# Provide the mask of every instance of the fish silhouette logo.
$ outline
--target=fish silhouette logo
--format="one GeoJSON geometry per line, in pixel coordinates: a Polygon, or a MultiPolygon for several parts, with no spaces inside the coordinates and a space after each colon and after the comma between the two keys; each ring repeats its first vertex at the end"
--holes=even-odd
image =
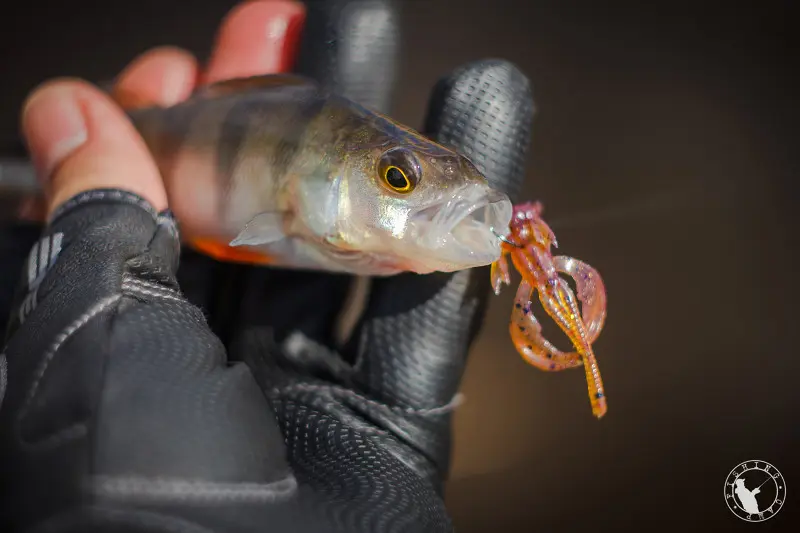
{"type": "Polygon", "coordinates": [[[762,522],[775,516],[782,507],[786,499],[786,483],[781,473],[772,464],[759,460],[750,460],[737,465],[729,474],[724,485],[725,500],[732,513],[741,519],[750,522],[762,522]]]}

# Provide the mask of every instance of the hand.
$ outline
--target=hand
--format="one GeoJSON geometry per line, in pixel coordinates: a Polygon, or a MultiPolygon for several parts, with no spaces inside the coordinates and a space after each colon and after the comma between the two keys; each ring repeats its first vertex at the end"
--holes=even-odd
{"type": "MultiPolygon", "coordinates": [[[[164,190],[152,160],[118,107],[97,89],[81,81],[56,81],[38,89],[27,102],[23,115],[24,131],[46,191],[51,221],[27,261],[5,351],[8,381],[0,411],[5,523],[10,531],[44,524],[58,531],[91,531],[93,526],[127,525],[129,531],[191,530],[191,523],[208,531],[256,531],[270,523],[270,531],[447,531],[450,526],[439,492],[449,466],[450,415],[471,340],[477,331],[489,291],[486,269],[427,276],[404,275],[374,281],[366,309],[349,344],[335,346],[334,325],[351,280],[347,277],[223,265],[185,251],[176,275],[179,242],[164,190]],[[246,363],[226,365],[226,357],[246,363]]],[[[497,61],[471,64],[443,81],[434,92],[426,128],[435,138],[494,159],[487,174],[513,194],[520,181],[532,109],[526,79],[508,64],[497,61]],[[483,101],[479,93],[482,81],[500,89],[491,112],[461,122],[446,120],[483,101]],[[494,117],[509,112],[519,113],[501,117],[507,127],[496,135],[494,117]],[[482,148],[476,138],[491,130],[491,146],[482,148]]],[[[132,63],[118,79],[118,93],[135,94],[141,102],[170,103],[188,96],[196,82],[282,70],[304,13],[297,5],[280,2],[252,2],[238,7],[222,26],[214,56],[203,73],[188,53],[167,49],[150,52],[132,63]],[[289,32],[266,43],[263,36],[276,20],[284,20],[289,32]]],[[[353,71],[343,64],[329,76],[353,71]]]]}

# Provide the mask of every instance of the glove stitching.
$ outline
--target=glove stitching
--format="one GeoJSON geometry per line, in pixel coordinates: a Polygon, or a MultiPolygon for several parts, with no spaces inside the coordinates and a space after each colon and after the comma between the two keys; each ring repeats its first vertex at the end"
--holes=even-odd
{"type": "Polygon", "coordinates": [[[430,416],[440,416],[452,412],[464,402],[464,395],[458,392],[449,403],[431,408],[421,408],[394,406],[390,405],[370,399],[351,390],[342,387],[331,385],[295,384],[280,388],[275,388],[272,392],[276,395],[287,394],[295,391],[300,392],[313,392],[328,393],[334,396],[344,397],[353,401],[358,405],[365,408],[372,407],[386,411],[425,417],[430,416]]]}
{"type": "Polygon", "coordinates": [[[169,289],[161,287],[157,288],[153,285],[143,287],[144,283],[133,278],[127,278],[123,280],[122,289],[126,295],[131,296],[141,295],[165,299],[185,303],[187,301],[181,296],[176,294],[169,289]]]}
{"type": "MultiPolygon", "coordinates": [[[[122,294],[115,294],[99,301],[86,312],[70,324],[60,333],[56,336],[55,340],[44,356],[40,364],[25,400],[17,416],[17,431],[20,443],[26,446],[36,445],[36,442],[26,442],[22,436],[21,426],[35,398],[42,380],[48,369],[50,364],[57,354],[62,345],[73,335],[93,318],[109,308],[121,299],[122,294]]],[[[58,442],[63,434],[70,434],[69,438],[73,438],[71,434],[82,424],[75,424],[43,439],[39,442],[49,442],[54,440],[58,442]]]]}
{"type": "Polygon", "coordinates": [[[297,489],[297,480],[292,474],[280,480],[269,483],[222,483],[163,478],[96,476],[92,479],[90,489],[95,494],[106,497],[143,500],[144,499],[163,501],[168,500],[172,501],[201,500],[208,502],[226,503],[233,502],[267,503],[285,499],[293,495],[297,489]]]}
{"type": "Polygon", "coordinates": [[[182,296],[180,292],[172,288],[156,282],[139,278],[132,274],[126,273],[123,278],[123,284],[137,285],[142,287],[174,296],[178,297],[182,296]]]}
{"type": "MultiPolygon", "coordinates": [[[[35,400],[42,381],[62,345],[92,319],[116,303],[125,295],[135,296],[136,294],[180,301],[185,300],[170,289],[136,279],[129,274],[124,274],[120,293],[102,299],[58,334],[39,365],[25,400],[17,416],[17,432],[20,444],[28,449],[50,449],[56,447],[69,440],[79,438],[88,433],[88,427],[83,423],[73,424],[34,442],[28,441],[23,437],[21,426],[35,400]]],[[[155,211],[143,200],[135,195],[118,191],[91,191],[79,195],[64,204],[65,210],[78,205],[100,199],[109,198],[135,204],[156,216],[155,211]]],[[[167,214],[157,216],[158,224],[167,226],[171,234],[175,235],[172,218],[167,214]]],[[[33,294],[36,293],[45,272],[41,272],[33,294]]],[[[4,387],[0,392],[4,393],[4,387]]]]}
{"type": "Polygon", "coordinates": [[[67,201],[54,211],[50,224],[53,225],[55,221],[71,210],[81,205],[95,201],[109,200],[119,201],[138,206],[148,212],[154,219],[158,220],[159,216],[151,204],[136,194],[116,189],[103,189],[87,191],[78,194],[67,201]]]}
{"type": "Polygon", "coordinates": [[[86,312],[66,327],[62,332],[57,335],[55,340],[46,353],[35,376],[28,394],[19,414],[19,418],[24,418],[30,405],[34,399],[41,381],[53,359],[62,345],[76,332],[93,318],[105,310],[116,302],[121,298],[122,294],[114,294],[99,301],[86,312]]]}

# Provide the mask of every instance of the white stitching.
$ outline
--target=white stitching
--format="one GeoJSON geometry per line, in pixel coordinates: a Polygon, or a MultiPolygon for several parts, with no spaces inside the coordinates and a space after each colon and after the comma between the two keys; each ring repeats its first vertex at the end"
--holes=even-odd
{"type": "Polygon", "coordinates": [[[133,285],[134,284],[123,283],[122,288],[127,294],[148,296],[153,297],[166,299],[181,302],[185,302],[184,298],[164,292],[144,288],[133,285]]]}
{"type": "Polygon", "coordinates": [[[90,490],[97,494],[108,497],[116,497],[128,499],[157,499],[161,501],[168,499],[173,501],[200,500],[207,502],[255,502],[259,503],[272,502],[289,497],[297,491],[297,481],[294,476],[290,475],[285,478],[271,483],[222,483],[176,479],[133,477],[96,476],[92,479],[90,490]]]}
{"type": "Polygon", "coordinates": [[[179,291],[162,285],[155,282],[139,279],[126,274],[122,281],[123,287],[129,285],[137,286],[155,291],[161,292],[175,296],[181,296],[179,291]]]}
{"type": "Polygon", "coordinates": [[[122,296],[118,293],[109,297],[104,298],[93,306],[76,320],[69,325],[58,335],[53,343],[46,353],[36,373],[35,377],[25,401],[18,415],[20,421],[26,416],[27,412],[35,397],[42,379],[60,347],[77,331],[94,317],[102,312],[119,300],[122,296]]]}

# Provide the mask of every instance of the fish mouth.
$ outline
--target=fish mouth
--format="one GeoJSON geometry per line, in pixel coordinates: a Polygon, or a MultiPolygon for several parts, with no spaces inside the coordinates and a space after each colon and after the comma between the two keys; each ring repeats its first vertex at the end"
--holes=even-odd
{"type": "Polygon", "coordinates": [[[482,189],[465,196],[454,199],[441,206],[430,222],[429,230],[423,239],[426,247],[435,255],[446,261],[462,267],[480,266],[492,263],[500,257],[501,249],[501,240],[499,236],[508,234],[512,213],[512,205],[508,196],[492,189],[482,189]]]}

